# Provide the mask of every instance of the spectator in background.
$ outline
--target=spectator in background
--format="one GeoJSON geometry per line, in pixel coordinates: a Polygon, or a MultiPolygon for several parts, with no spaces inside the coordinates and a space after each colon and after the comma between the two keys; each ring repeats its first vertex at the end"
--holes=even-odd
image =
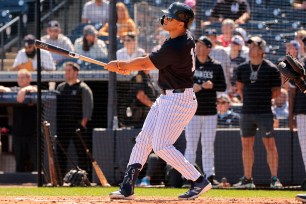
{"type": "Polygon", "coordinates": [[[224,47],[228,47],[231,43],[231,39],[233,35],[234,30],[236,25],[234,21],[230,19],[226,19],[222,22],[221,29],[222,34],[218,36],[217,37],[217,43],[222,46],[224,47]]]}
{"type": "Polygon", "coordinates": [[[267,162],[270,169],[271,177],[270,188],[281,188],[282,186],[277,176],[278,174],[278,153],[274,138],[273,125],[274,122],[271,107],[271,100],[279,96],[281,91],[281,81],[280,74],[276,66],[264,57],[266,42],[261,38],[257,36],[248,39],[249,49],[250,47],[249,54],[250,61],[240,65],[237,70],[237,88],[243,104],[240,116],[241,139],[242,145],[242,157],[243,161],[244,175],[239,182],[233,186],[237,188],[255,188],[252,177],[252,171],[254,160],[254,149],[255,136],[258,129],[267,153],[267,162]]]}
{"type": "Polygon", "coordinates": [[[107,21],[108,23],[109,11],[109,1],[103,0],[91,0],[84,4],[82,15],[82,23],[100,24],[104,25],[107,21]]]}
{"type": "MultiPolygon", "coordinates": [[[[92,143],[91,135],[87,134],[88,128],[88,123],[91,119],[93,108],[93,95],[91,90],[89,86],[84,82],[79,80],[78,75],[80,69],[79,65],[73,62],[67,62],[64,64],[65,70],[65,81],[58,85],[56,90],[60,93],[57,96],[57,139],[62,146],[65,151],[67,152],[69,144],[71,140],[74,144],[78,158],[78,166],[82,169],[86,171],[90,174],[91,170],[88,159],[87,158],[86,153],[80,141],[76,135],[76,129],[80,128],[83,138],[87,145],[89,149],[91,149],[92,143]]],[[[57,155],[59,159],[59,163],[62,177],[67,173],[67,158],[61,148],[57,148],[57,155]]]]}
{"type": "Polygon", "coordinates": [[[248,0],[217,0],[216,3],[213,8],[211,15],[208,22],[205,22],[202,24],[203,26],[208,25],[212,22],[221,22],[225,19],[232,19],[237,24],[244,24],[250,19],[251,13],[250,7],[247,1],[248,0]]]}
{"type": "Polygon", "coordinates": [[[79,54],[95,59],[102,58],[107,58],[108,54],[107,48],[105,42],[99,39],[98,38],[98,32],[93,25],[86,25],[83,29],[83,36],[77,39],[76,40],[74,45],[75,47],[75,51],[79,54]]]}
{"type": "MultiPolygon", "coordinates": [[[[116,2],[117,16],[117,36],[121,39],[128,33],[137,33],[136,28],[136,26],[133,20],[130,16],[128,12],[128,10],[124,3],[120,2],[118,2],[117,4],[116,2]]],[[[100,29],[98,34],[101,36],[108,36],[109,24],[108,22],[100,29]]]]}
{"type": "Polygon", "coordinates": [[[306,48],[305,44],[306,38],[306,30],[300,29],[302,30],[300,30],[296,32],[295,33],[295,41],[296,39],[299,43],[301,47],[301,55],[302,57],[306,56],[306,48]]]}
{"type": "Polygon", "coordinates": [[[249,60],[248,53],[248,51],[243,50],[244,42],[243,38],[239,35],[234,35],[231,40],[231,43],[229,47],[225,48],[226,51],[229,56],[230,62],[230,77],[231,85],[232,89],[228,91],[231,95],[231,97],[235,97],[235,99],[238,99],[238,94],[236,88],[236,77],[237,67],[241,64],[249,60]]]}
{"type": "MultiPolygon", "coordinates": [[[[297,128],[300,147],[304,164],[305,171],[306,173],[306,119],[306,94],[302,93],[294,84],[295,83],[290,83],[289,96],[289,120],[288,120],[290,131],[293,131],[294,128],[297,128]]],[[[304,58],[300,59],[301,64],[305,67],[306,60],[305,56],[304,58]]]]}
{"type": "MultiPolygon", "coordinates": [[[[41,39],[44,42],[60,47],[67,50],[74,51],[74,47],[70,39],[62,34],[61,31],[62,31],[60,25],[58,21],[54,20],[53,20],[48,23],[47,34],[47,35],[42,36],[41,39]]],[[[57,54],[53,52],[51,52],[52,57],[55,63],[56,64],[62,60],[69,58],[62,55],[57,54]]]]}
{"type": "Polygon", "coordinates": [[[287,125],[288,124],[282,124],[288,119],[289,115],[289,104],[288,97],[289,99],[288,92],[286,89],[283,88],[282,87],[280,96],[275,98],[272,104],[272,112],[275,116],[275,118],[277,121],[278,126],[276,127],[283,127],[287,125]]]}
{"type": "Polygon", "coordinates": [[[217,33],[215,29],[206,29],[205,32],[206,36],[209,38],[212,43],[212,48],[209,54],[210,57],[221,63],[226,79],[227,89],[228,91],[232,90],[230,80],[230,61],[229,57],[224,48],[224,47],[217,45],[217,33]]]}
{"type": "Polygon", "coordinates": [[[239,126],[239,122],[240,118],[239,114],[234,112],[230,109],[231,101],[230,97],[226,94],[219,94],[217,98],[217,102],[218,120],[217,127],[220,128],[238,128],[239,126]]]}
{"type": "Polygon", "coordinates": [[[293,5],[294,8],[299,9],[306,10],[306,0],[294,0],[292,5],[293,5]]]}
{"type": "MultiPolygon", "coordinates": [[[[22,69],[26,69],[30,71],[34,71],[37,70],[37,54],[36,56],[37,49],[34,45],[35,41],[35,37],[33,35],[29,34],[24,37],[24,48],[19,51],[15,59],[13,66],[13,70],[17,71],[18,70],[22,69]]],[[[48,71],[57,69],[56,68],[51,55],[48,51],[40,49],[41,57],[41,64],[42,70],[48,70],[48,71]]]]}
{"type": "MultiPolygon", "coordinates": [[[[242,37],[244,42],[247,42],[248,40],[248,35],[245,29],[244,29],[240,27],[236,27],[233,32],[233,35],[238,35],[242,37]]],[[[246,47],[245,43],[242,48],[242,50],[248,53],[249,51],[249,49],[247,45],[246,47]]]]}
{"type": "Polygon", "coordinates": [[[203,171],[213,186],[219,184],[214,178],[215,174],[214,157],[214,143],[216,134],[217,120],[216,100],[217,90],[222,92],[226,90],[226,86],[224,74],[221,64],[208,56],[212,48],[212,43],[207,36],[201,36],[196,42],[196,59],[193,88],[198,102],[198,107],[195,114],[185,129],[186,144],[185,157],[191,164],[195,165],[196,159],[196,151],[198,146],[198,142],[201,135],[202,155],[202,159],[203,171]]]}
{"type": "Polygon", "coordinates": [[[149,70],[146,70],[142,71],[138,71],[138,73],[131,79],[131,83],[129,96],[131,97],[130,103],[128,108],[131,110],[130,115],[127,109],[127,117],[130,118],[131,125],[135,128],[141,128],[150,109],[154,102],[157,97],[157,92],[154,87],[153,83],[151,79],[150,72],[149,70]]]}
{"type": "MultiPolygon", "coordinates": [[[[32,104],[24,104],[25,105],[13,106],[13,133],[12,131],[13,138],[13,147],[15,156],[16,166],[16,172],[31,172],[37,170],[37,152],[36,143],[37,139],[36,128],[36,106],[32,104]]],[[[32,80],[31,74],[28,70],[24,69],[20,69],[18,72],[18,80],[17,78],[18,87],[14,87],[10,88],[8,87],[0,86],[0,92],[17,92],[17,102],[22,104],[24,101],[26,94],[30,92],[37,92],[37,87],[30,84],[32,80]]]]}
{"type": "Polygon", "coordinates": [[[123,41],[124,47],[118,50],[117,50],[116,54],[117,60],[130,60],[134,58],[139,57],[146,55],[146,53],[144,49],[138,47],[137,45],[136,38],[136,34],[134,33],[128,33],[123,37],[123,41]]]}

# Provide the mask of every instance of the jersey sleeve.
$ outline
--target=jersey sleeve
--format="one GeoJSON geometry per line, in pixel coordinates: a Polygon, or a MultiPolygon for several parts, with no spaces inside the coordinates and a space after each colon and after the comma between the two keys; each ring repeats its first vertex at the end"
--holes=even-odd
{"type": "Polygon", "coordinates": [[[274,87],[280,87],[281,85],[281,78],[279,70],[275,67],[274,69],[271,69],[271,74],[270,72],[271,78],[271,82],[270,80],[271,84],[271,88],[274,87]]]}
{"type": "Polygon", "coordinates": [[[151,53],[149,56],[150,59],[156,68],[160,70],[165,68],[176,61],[178,56],[176,51],[173,48],[173,47],[167,45],[163,45],[160,49],[156,51],[151,53]]]}
{"type": "Polygon", "coordinates": [[[241,66],[238,66],[236,74],[236,81],[241,82],[239,83],[243,83],[242,78],[242,70],[241,66]]]}

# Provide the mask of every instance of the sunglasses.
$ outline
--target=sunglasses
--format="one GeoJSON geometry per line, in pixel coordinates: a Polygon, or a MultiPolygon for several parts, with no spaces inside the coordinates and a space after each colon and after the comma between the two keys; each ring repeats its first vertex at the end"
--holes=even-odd
{"type": "Polygon", "coordinates": [[[175,18],[168,16],[166,16],[165,14],[164,19],[168,19],[166,20],[170,22],[175,18]]]}
{"type": "Polygon", "coordinates": [[[219,104],[223,105],[228,103],[229,102],[222,101],[218,101],[217,104],[219,104]]]}
{"type": "Polygon", "coordinates": [[[134,40],[131,39],[124,39],[124,42],[130,42],[134,40]]]}

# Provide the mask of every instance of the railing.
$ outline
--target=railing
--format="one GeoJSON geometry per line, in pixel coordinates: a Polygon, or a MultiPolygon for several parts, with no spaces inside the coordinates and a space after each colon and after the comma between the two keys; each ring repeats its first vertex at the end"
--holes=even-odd
{"type": "Polygon", "coordinates": [[[12,44],[18,41],[18,46],[20,49],[21,43],[21,20],[19,16],[17,17],[16,17],[12,20],[6,24],[2,27],[0,28],[1,44],[1,68],[2,72],[4,68],[4,64],[5,50],[8,48],[6,47],[10,47],[10,45],[4,45],[4,32],[12,26],[13,24],[18,23],[17,38],[15,38],[12,40],[11,40],[9,44],[12,44]]]}

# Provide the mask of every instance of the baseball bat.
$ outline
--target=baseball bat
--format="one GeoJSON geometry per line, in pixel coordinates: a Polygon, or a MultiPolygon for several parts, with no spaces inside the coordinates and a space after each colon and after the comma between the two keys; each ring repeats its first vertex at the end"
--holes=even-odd
{"type": "Polygon", "coordinates": [[[96,60],[79,54],[65,49],[61,48],[57,46],[52,45],[48,43],[43,42],[39,40],[35,40],[35,47],[52,52],[58,54],[68,57],[69,57],[82,60],[91,63],[96,64],[102,66],[108,65],[106,63],[99,61],[96,60]]]}
{"type": "Polygon", "coordinates": [[[86,144],[83,139],[81,135],[81,133],[80,129],[76,129],[76,133],[80,140],[86,152],[86,153],[90,159],[94,169],[103,187],[110,187],[110,185],[107,180],[103,172],[99,166],[96,160],[95,160],[90,152],[90,150],[88,149],[86,144]]]}
{"type": "Polygon", "coordinates": [[[47,147],[48,160],[49,164],[49,169],[51,185],[53,186],[57,186],[59,185],[59,181],[58,176],[55,165],[54,151],[51,140],[50,133],[50,124],[46,121],[44,121],[43,124],[45,135],[45,139],[47,147]]]}

